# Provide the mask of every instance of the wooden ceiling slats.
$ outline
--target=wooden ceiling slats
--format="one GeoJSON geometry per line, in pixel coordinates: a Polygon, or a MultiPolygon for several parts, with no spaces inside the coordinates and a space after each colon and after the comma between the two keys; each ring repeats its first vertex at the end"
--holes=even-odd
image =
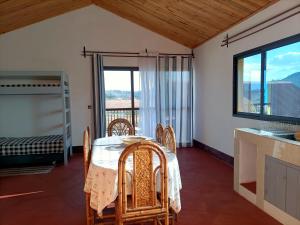
{"type": "Polygon", "coordinates": [[[110,11],[112,11],[116,14],[135,23],[136,23],[162,35],[167,37],[172,40],[177,41],[175,42],[181,43],[182,39],[186,40],[184,45],[192,45],[196,40],[197,42],[197,37],[194,37],[187,32],[182,32],[182,30],[176,27],[172,29],[170,29],[170,25],[163,20],[159,18],[155,17],[152,16],[147,13],[145,14],[141,14],[140,10],[135,10],[135,8],[131,6],[126,5],[126,8],[131,11],[132,11],[136,12],[134,14],[126,12],[123,9],[123,5],[122,1],[118,4],[110,4],[114,2],[98,0],[94,2],[97,6],[100,1],[101,1],[101,7],[110,11]],[[144,21],[148,21],[151,20],[151,23],[146,22],[144,21]]]}
{"type": "Polygon", "coordinates": [[[92,4],[97,5],[109,11],[177,42],[191,48],[195,47],[255,13],[278,1],[279,0],[0,0],[0,34],[64,13],[79,8],[92,4]]]}
{"type": "MultiPolygon", "coordinates": [[[[181,12],[180,11],[176,11],[176,12],[171,9],[167,7],[160,7],[160,5],[153,4],[149,1],[148,5],[144,4],[139,6],[139,9],[144,12],[150,12],[148,13],[152,15],[150,16],[156,16],[167,23],[172,26],[176,26],[182,30],[183,31],[190,32],[191,35],[198,35],[201,37],[207,37],[206,33],[201,30],[205,29],[211,31],[216,30],[212,27],[210,27],[203,24],[201,26],[199,23],[198,29],[192,29],[196,27],[192,25],[187,19],[180,16],[181,12]],[[168,17],[165,16],[168,15],[168,17]]],[[[130,0],[127,1],[130,2],[130,0]]]]}
{"type": "Polygon", "coordinates": [[[261,10],[273,4],[275,2],[272,0],[247,0],[245,1],[253,4],[257,4],[260,9],[261,10]]]}
{"type": "Polygon", "coordinates": [[[218,24],[223,27],[222,29],[227,26],[224,24],[231,23],[232,23],[237,20],[232,16],[229,16],[221,12],[217,9],[211,8],[213,7],[208,7],[205,3],[201,2],[196,3],[194,0],[183,0],[185,7],[187,7],[190,9],[188,10],[193,10],[197,13],[199,17],[203,17],[202,16],[206,19],[205,23],[208,19],[209,20],[214,23],[218,24]],[[212,15],[214,15],[213,18],[212,20],[212,15]]]}
{"type": "Polygon", "coordinates": [[[51,17],[62,14],[66,12],[74,10],[85,6],[91,4],[91,0],[66,0],[62,1],[58,0],[44,0],[34,1],[34,3],[30,5],[30,2],[27,0],[12,1],[10,0],[0,4],[0,8],[4,8],[2,4],[6,4],[11,3],[10,8],[13,9],[10,13],[6,12],[7,13],[0,13],[0,33],[3,33],[17,29],[33,23],[38,22],[51,17]]]}
{"type": "MultiPolygon", "coordinates": [[[[264,0],[246,0],[244,1],[250,2],[256,4],[260,7],[264,7],[266,5],[266,1],[264,0]]],[[[270,3],[273,1],[271,0],[267,1],[270,3]]]]}
{"type": "Polygon", "coordinates": [[[218,14],[226,18],[232,19],[233,21],[240,17],[237,13],[226,10],[226,8],[221,10],[220,7],[220,6],[217,2],[198,0],[185,0],[189,2],[189,4],[192,4],[196,6],[198,5],[199,6],[202,8],[204,8],[210,12],[213,17],[218,14]]]}
{"type": "Polygon", "coordinates": [[[15,0],[12,0],[8,1],[4,1],[0,2],[1,5],[0,10],[0,15],[4,15],[8,14],[13,13],[20,10],[34,5],[40,2],[40,0],[20,0],[22,1],[15,0]]]}
{"type": "MultiPolygon", "coordinates": [[[[177,26],[184,31],[188,32],[192,35],[197,35],[201,37],[207,38],[208,36],[205,31],[213,32],[217,32],[219,30],[215,28],[204,23],[200,24],[195,24],[194,20],[188,20],[186,14],[181,11],[183,10],[174,10],[173,11],[171,7],[161,7],[157,4],[152,4],[155,2],[151,0],[151,4],[149,1],[149,5],[140,5],[139,8],[141,10],[145,13],[145,11],[152,15],[153,16],[157,16],[161,19],[163,19],[164,18],[166,14],[170,16],[168,20],[164,19],[166,22],[172,26],[177,26]]],[[[135,6],[137,5],[136,3],[135,6]]]]}
{"type": "Polygon", "coordinates": [[[221,8],[225,8],[225,7],[230,10],[233,11],[235,11],[241,14],[242,17],[245,14],[249,14],[253,12],[252,10],[247,7],[232,0],[230,2],[230,4],[226,4],[227,1],[221,0],[215,0],[216,2],[220,4],[221,8]]]}
{"type": "MultiPolygon", "coordinates": [[[[192,7],[182,1],[174,4],[165,4],[163,5],[170,13],[176,17],[180,17],[182,21],[183,20],[186,20],[190,26],[194,28],[196,27],[200,29],[209,29],[213,31],[211,32],[217,31],[215,32],[219,31],[224,28],[219,24],[213,21],[209,20],[210,19],[209,14],[204,12],[200,12],[193,7],[192,7]]],[[[161,4],[160,1],[154,1],[152,1],[157,3],[155,4],[161,4]]],[[[176,20],[175,22],[174,26],[175,24],[176,26],[176,20]]]]}
{"type": "Polygon", "coordinates": [[[35,7],[37,5],[44,5],[45,7],[53,5],[58,5],[58,6],[62,5],[66,5],[67,4],[71,9],[74,5],[78,5],[78,3],[91,4],[91,0],[63,0],[65,1],[57,0],[8,0],[1,2],[0,3],[0,16],[17,12],[19,12],[26,9],[31,7],[35,7]]]}
{"type": "Polygon", "coordinates": [[[234,2],[245,7],[249,8],[252,12],[257,10],[257,8],[261,7],[260,5],[255,2],[253,2],[245,0],[244,1],[238,0],[233,0],[233,2],[234,2]]]}
{"type": "MultiPolygon", "coordinates": [[[[125,3],[127,1],[119,0],[119,4],[113,4],[113,7],[109,1],[109,5],[110,4],[108,7],[107,5],[107,1],[97,0],[96,3],[97,5],[97,2],[101,2],[101,7],[103,7],[111,11],[112,11],[110,7],[118,8],[119,12],[119,14],[125,10],[122,9],[126,8],[127,9],[125,15],[123,13],[122,17],[129,19],[127,17],[131,18],[133,22],[140,24],[147,20],[146,25],[146,26],[150,26],[148,28],[153,31],[160,29],[159,33],[163,35],[163,34],[175,31],[175,36],[169,37],[171,39],[176,41],[181,40],[186,37],[189,39],[192,39],[197,40],[198,37],[185,27],[185,25],[179,24],[181,22],[178,22],[177,26],[176,26],[172,27],[172,24],[170,22],[167,18],[160,16],[154,13],[150,13],[146,10],[144,12],[144,8],[138,5],[125,3]],[[174,28],[170,30],[170,27],[174,28]],[[106,4],[104,7],[103,3],[106,4]],[[181,29],[183,28],[184,30],[181,29]]],[[[192,40],[188,40],[189,43],[192,40]]],[[[201,37],[199,33],[197,34],[201,37]]]]}

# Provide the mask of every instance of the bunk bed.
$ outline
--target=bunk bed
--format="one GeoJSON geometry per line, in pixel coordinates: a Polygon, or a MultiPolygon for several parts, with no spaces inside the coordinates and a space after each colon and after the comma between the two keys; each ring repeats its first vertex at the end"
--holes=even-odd
{"type": "MultiPolygon", "coordinates": [[[[0,127],[0,167],[32,163],[43,163],[64,162],[65,166],[68,162],[68,159],[72,154],[71,124],[70,98],[68,77],[64,72],[58,71],[0,71],[0,97],[4,98],[7,96],[41,96],[46,99],[44,96],[55,96],[58,100],[58,104],[59,110],[56,109],[55,113],[59,115],[61,124],[59,126],[60,133],[50,133],[42,136],[43,132],[36,132],[34,136],[30,132],[24,132],[24,136],[12,136],[5,133],[6,127],[4,126],[0,127]]],[[[5,107],[3,104],[1,107],[5,107]]]]}

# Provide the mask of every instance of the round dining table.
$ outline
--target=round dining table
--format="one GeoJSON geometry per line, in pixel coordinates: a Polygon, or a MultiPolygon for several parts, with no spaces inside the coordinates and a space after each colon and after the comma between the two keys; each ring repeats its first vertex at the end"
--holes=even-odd
{"type": "MultiPolygon", "coordinates": [[[[118,188],[118,161],[121,154],[126,147],[122,140],[125,136],[112,136],[103,138],[95,139],[92,146],[92,154],[88,172],[84,187],[84,191],[90,194],[90,206],[97,211],[100,216],[104,208],[110,205],[116,200],[118,193],[117,186],[118,188]]],[[[166,154],[168,171],[168,194],[170,201],[170,207],[177,213],[181,210],[180,191],[182,188],[179,166],[176,154],[161,146],[165,153],[166,154]]],[[[129,157],[126,166],[126,170],[132,170],[132,158],[129,157]]],[[[154,156],[153,161],[154,165],[159,163],[158,157],[154,156]]],[[[131,186],[128,181],[127,189],[128,188],[127,192],[131,193],[131,186]]],[[[158,186],[160,182],[156,182],[158,186]]],[[[159,190],[160,186],[156,189],[159,190]]]]}

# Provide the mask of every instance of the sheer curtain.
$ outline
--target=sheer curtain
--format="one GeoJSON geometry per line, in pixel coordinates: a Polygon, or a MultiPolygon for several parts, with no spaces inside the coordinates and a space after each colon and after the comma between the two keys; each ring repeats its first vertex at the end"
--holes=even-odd
{"type": "Polygon", "coordinates": [[[156,59],[152,58],[139,58],[139,66],[142,84],[141,87],[141,95],[140,120],[141,132],[145,135],[155,137],[155,128],[157,123],[161,123],[165,126],[170,124],[174,129],[178,146],[184,147],[192,145],[192,101],[193,97],[192,95],[193,89],[192,82],[192,58],[184,56],[157,56],[156,59]]]}
{"type": "MultiPolygon", "coordinates": [[[[156,102],[157,70],[157,57],[153,55],[152,57],[140,57],[138,61],[139,66],[139,70],[141,81],[141,89],[140,112],[140,119],[139,123],[140,129],[140,133],[155,138],[155,130],[157,121],[156,114],[156,102]]],[[[145,55],[140,55],[143,56],[145,55]]]]}

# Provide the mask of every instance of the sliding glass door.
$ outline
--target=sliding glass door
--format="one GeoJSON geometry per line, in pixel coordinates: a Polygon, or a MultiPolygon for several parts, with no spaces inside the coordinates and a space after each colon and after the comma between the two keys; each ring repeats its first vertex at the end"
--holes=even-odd
{"type": "Polygon", "coordinates": [[[124,118],[130,121],[135,128],[136,132],[138,129],[139,114],[140,96],[141,91],[140,80],[140,75],[137,67],[104,67],[105,94],[106,108],[106,128],[112,120],[119,118],[124,118]]]}

